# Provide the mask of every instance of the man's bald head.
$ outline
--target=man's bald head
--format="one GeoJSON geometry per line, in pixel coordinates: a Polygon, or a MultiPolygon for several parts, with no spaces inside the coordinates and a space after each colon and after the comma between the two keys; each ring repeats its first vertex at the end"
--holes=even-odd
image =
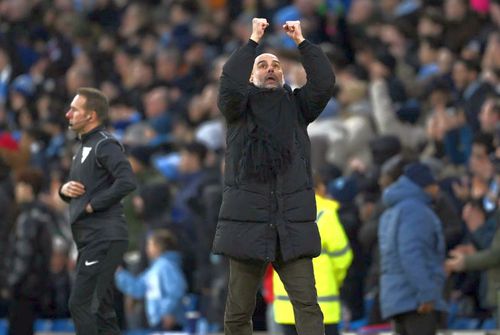
{"type": "Polygon", "coordinates": [[[252,73],[250,80],[255,86],[262,88],[278,88],[283,86],[284,82],[284,76],[280,61],[276,55],[269,53],[263,53],[256,57],[253,68],[252,73]]]}
{"type": "Polygon", "coordinates": [[[276,61],[279,62],[279,60],[277,56],[271,53],[263,53],[259,55],[258,55],[255,60],[254,62],[254,66],[260,61],[264,59],[271,59],[276,61]]]}

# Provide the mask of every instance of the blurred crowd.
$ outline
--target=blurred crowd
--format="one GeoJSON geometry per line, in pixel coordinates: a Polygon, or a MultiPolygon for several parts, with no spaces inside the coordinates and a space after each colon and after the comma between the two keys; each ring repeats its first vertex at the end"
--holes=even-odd
{"type": "MultiPolygon", "coordinates": [[[[123,266],[128,272],[117,272],[117,285],[124,294],[118,300],[124,329],[146,328],[154,317],[141,294],[134,293],[133,279],[147,276],[152,267],[168,266],[181,268],[169,283],[177,294],[168,313],[176,319],[164,323],[165,327],[181,324],[178,307],[195,312],[214,330],[222,326],[227,280],[227,260],[210,253],[221,200],[225,126],[217,106],[218,79],[228,55],[249,40],[252,17],[266,18],[271,24],[260,49],[276,53],[282,62],[287,83],[294,89],[307,81],[295,45],[279,29],[286,20],[300,20],[305,38],[323,47],[337,76],[336,92],[319,118],[308,128],[311,139],[313,169],[326,182],[328,197],[337,202],[339,219],[346,232],[354,257],[341,290],[344,323],[362,319],[371,324],[384,323],[379,307],[379,218],[386,208],[381,194],[402,176],[406,164],[418,161],[430,168],[440,187],[432,196],[432,208],[441,221],[446,253],[463,260],[449,265],[445,296],[457,315],[484,320],[494,317],[500,279],[497,269],[465,271],[464,258],[499,246],[492,239],[498,233],[500,178],[500,0],[493,0],[150,0],[0,0],[0,317],[5,317],[19,294],[37,302],[37,314],[44,318],[69,318],[67,303],[75,261],[66,205],[59,199],[58,192],[67,175],[77,138],[67,128],[65,114],[77,88],[84,86],[100,88],[110,100],[109,129],[123,142],[140,187],[124,201],[131,242],[123,266]],[[176,255],[173,262],[150,262],[150,238],[176,255]]],[[[417,223],[413,228],[418,236],[420,227],[417,223]]]]}

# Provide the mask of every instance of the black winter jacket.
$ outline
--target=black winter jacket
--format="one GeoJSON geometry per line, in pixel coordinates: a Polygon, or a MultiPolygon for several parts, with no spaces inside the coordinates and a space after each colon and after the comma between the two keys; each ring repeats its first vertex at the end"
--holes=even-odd
{"type": "Polygon", "coordinates": [[[73,237],[79,248],[90,242],[109,240],[128,240],[128,235],[121,200],[136,188],[135,176],[119,142],[101,126],[100,126],[81,136],[81,142],[73,159],[69,176],[69,180],[81,182],[85,187],[85,194],[76,198],[69,198],[59,192],[62,199],[70,204],[70,220],[73,237]],[[94,210],[94,213],[86,213],[85,208],[89,202],[94,210]]]}
{"type": "Polygon", "coordinates": [[[314,120],[322,111],[332,95],[335,79],[330,63],[320,48],[306,40],[298,46],[308,80],[306,85],[293,91],[285,85],[284,90],[274,89],[256,88],[249,80],[256,54],[257,43],[251,40],[247,44],[235,52],[225,64],[221,78],[218,105],[227,122],[227,129],[224,185],[223,198],[214,240],[213,251],[236,259],[247,260],[272,261],[276,260],[276,246],[279,245],[283,260],[286,261],[302,257],[317,257],[320,253],[320,239],[316,223],[316,210],[310,162],[310,143],[307,131],[307,125],[314,120]],[[284,173],[278,175],[269,182],[257,182],[244,176],[240,168],[245,144],[252,127],[264,119],[279,127],[284,125],[283,118],[291,118],[293,127],[291,145],[292,159],[291,164],[284,173]],[[258,105],[266,108],[254,108],[258,105]]]}
{"type": "Polygon", "coordinates": [[[39,202],[33,202],[31,203],[23,204],[16,221],[15,227],[10,238],[10,245],[7,260],[7,283],[13,298],[18,298],[22,297],[36,299],[40,298],[46,291],[49,286],[47,272],[50,266],[51,255],[52,251],[52,240],[51,229],[55,220],[53,213],[47,208],[39,202]]]}

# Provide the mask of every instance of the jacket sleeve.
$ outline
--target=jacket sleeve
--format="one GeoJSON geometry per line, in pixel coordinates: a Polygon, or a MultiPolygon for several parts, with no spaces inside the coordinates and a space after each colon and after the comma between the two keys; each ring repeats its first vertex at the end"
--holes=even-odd
{"type": "Polygon", "coordinates": [[[250,39],[247,44],[234,52],[225,64],[223,68],[220,80],[220,84],[218,100],[218,107],[228,123],[234,122],[241,117],[245,110],[248,92],[249,79],[252,71],[256,50],[258,44],[250,39]]]}
{"type": "Polygon", "coordinates": [[[465,256],[465,270],[471,271],[478,270],[486,270],[493,267],[500,267],[500,229],[497,229],[492,243],[490,248],[481,251],[471,255],[465,256]]]}
{"type": "Polygon", "coordinates": [[[405,147],[415,148],[418,144],[423,143],[426,139],[426,130],[422,127],[404,123],[398,119],[396,113],[393,108],[387,85],[384,80],[375,80],[370,83],[370,98],[373,108],[373,113],[376,126],[380,135],[392,135],[397,136],[405,147]]]}
{"type": "Polygon", "coordinates": [[[115,277],[115,282],[118,289],[123,293],[131,296],[137,299],[145,298],[146,288],[145,280],[143,274],[137,277],[134,276],[129,272],[125,270],[121,270],[116,272],[115,277]]]}
{"type": "Polygon", "coordinates": [[[307,77],[307,83],[301,88],[295,91],[300,103],[301,111],[307,123],[314,121],[321,113],[332,96],[335,84],[335,77],[330,62],[320,47],[306,40],[305,40],[298,46],[302,59],[302,64],[305,70],[307,77]]]}
{"type": "Polygon", "coordinates": [[[427,263],[428,258],[427,254],[436,250],[434,243],[432,224],[432,219],[422,212],[426,208],[415,208],[412,204],[412,207],[403,208],[400,215],[402,219],[399,226],[397,241],[398,254],[400,258],[400,262],[406,278],[417,294],[416,298],[419,303],[432,302],[442,294],[439,290],[429,278],[433,277],[428,268],[427,263]],[[418,227],[418,233],[415,232],[418,227]]]}
{"type": "Polygon", "coordinates": [[[328,232],[322,233],[320,236],[326,240],[326,244],[327,252],[334,270],[334,276],[336,281],[337,287],[341,287],[352,261],[353,255],[347,237],[336,212],[330,210],[324,211],[324,219],[327,220],[326,227],[328,227],[328,232]]]}
{"type": "Polygon", "coordinates": [[[175,266],[168,264],[170,265],[160,268],[160,272],[161,284],[165,294],[163,296],[160,305],[160,315],[170,315],[177,309],[186,293],[187,285],[184,276],[179,268],[175,266]]]}
{"type": "Polygon", "coordinates": [[[111,175],[114,181],[110,187],[97,194],[91,199],[90,203],[93,209],[96,211],[104,210],[119,202],[128,194],[136,188],[136,180],[130,164],[122,150],[122,147],[114,140],[105,140],[96,150],[97,160],[111,175]]]}

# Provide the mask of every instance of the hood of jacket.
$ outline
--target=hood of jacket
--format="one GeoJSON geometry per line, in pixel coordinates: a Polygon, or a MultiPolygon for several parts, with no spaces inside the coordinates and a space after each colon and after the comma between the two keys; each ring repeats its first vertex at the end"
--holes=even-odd
{"type": "Polygon", "coordinates": [[[409,199],[413,199],[416,201],[422,202],[426,204],[431,204],[432,199],[422,188],[403,175],[395,182],[386,189],[383,194],[383,201],[384,205],[388,207],[392,207],[401,201],[409,199]]]}

